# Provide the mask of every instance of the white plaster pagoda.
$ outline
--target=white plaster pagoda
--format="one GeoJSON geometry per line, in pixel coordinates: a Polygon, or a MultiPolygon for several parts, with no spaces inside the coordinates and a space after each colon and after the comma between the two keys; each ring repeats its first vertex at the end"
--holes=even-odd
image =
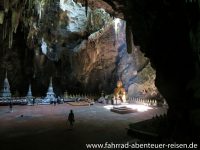
{"type": "Polygon", "coordinates": [[[55,94],[53,90],[52,80],[52,76],[50,79],[50,82],[46,96],[42,101],[43,104],[50,104],[55,101],[56,101],[55,94]]]}
{"type": "Polygon", "coordinates": [[[27,100],[29,105],[33,104],[33,99],[31,87],[31,83],[29,86],[29,87],[26,98],[27,100]]]}
{"type": "Polygon", "coordinates": [[[11,98],[11,95],[9,82],[7,76],[7,71],[5,77],[2,90],[0,92],[0,97],[5,98],[11,98]]]}

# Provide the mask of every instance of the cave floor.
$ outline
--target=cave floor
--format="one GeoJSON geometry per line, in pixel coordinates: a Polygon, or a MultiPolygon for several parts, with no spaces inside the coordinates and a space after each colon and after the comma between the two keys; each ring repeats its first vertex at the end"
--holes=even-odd
{"type": "Polygon", "coordinates": [[[3,150],[17,149],[24,150],[38,150],[42,149],[55,150],[69,149],[71,150],[86,149],[85,144],[96,143],[103,143],[107,142],[120,143],[125,143],[133,139],[127,135],[127,129],[129,124],[138,122],[149,119],[156,115],[162,114],[166,112],[166,109],[162,108],[156,108],[149,110],[145,112],[141,112],[126,114],[118,114],[104,108],[102,104],[95,104],[92,106],[71,106],[67,104],[60,104],[56,106],[50,105],[22,106],[14,106],[11,114],[8,106],[0,106],[0,149],[3,150]],[[70,109],[74,109],[75,118],[75,122],[74,129],[70,130],[66,123],[67,117],[70,109]]]}

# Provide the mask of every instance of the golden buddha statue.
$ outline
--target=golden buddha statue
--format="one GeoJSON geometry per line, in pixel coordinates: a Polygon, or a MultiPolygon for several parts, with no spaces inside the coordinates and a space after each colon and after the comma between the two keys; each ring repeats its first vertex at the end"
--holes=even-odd
{"type": "Polygon", "coordinates": [[[117,100],[115,101],[119,100],[124,103],[126,102],[126,92],[124,88],[123,87],[122,81],[119,80],[117,83],[117,88],[114,89],[114,100],[117,100]]]}

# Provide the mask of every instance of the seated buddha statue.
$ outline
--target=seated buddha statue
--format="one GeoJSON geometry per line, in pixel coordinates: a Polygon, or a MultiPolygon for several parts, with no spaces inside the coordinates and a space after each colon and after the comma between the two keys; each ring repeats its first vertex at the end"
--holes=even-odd
{"type": "Polygon", "coordinates": [[[118,101],[119,100],[121,101],[119,102],[125,103],[126,101],[126,92],[124,88],[123,87],[122,81],[119,80],[117,83],[117,86],[114,90],[114,100],[118,101]]]}

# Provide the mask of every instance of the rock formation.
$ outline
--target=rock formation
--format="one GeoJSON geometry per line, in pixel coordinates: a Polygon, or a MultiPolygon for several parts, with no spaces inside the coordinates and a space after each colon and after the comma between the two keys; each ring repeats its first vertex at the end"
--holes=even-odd
{"type": "Polygon", "coordinates": [[[54,90],[57,95],[62,95],[67,90],[71,93],[99,93],[103,90],[108,94],[113,93],[117,80],[121,79],[130,97],[135,97],[134,91],[140,91],[137,93],[142,93],[143,89],[133,85],[137,83],[142,85],[149,80],[149,84],[145,84],[146,94],[138,94],[139,97],[149,97],[155,88],[154,83],[155,73],[148,65],[148,59],[140,52],[139,47],[135,47],[131,54],[127,53],[125,33],[126,23],[121,20],[116,21],[113,17],[99,7],[103,4],[110,10],[109,5],[104,2],[99,1],[92,6],[92,2],[90,0],[86,16],[86,6],[80,3],[76,3],[71,0],[57,0],[53,2],[49,2],[46,0],[36,0],[38,1],[24,3],[24,7],[20,7],[18,3],[10,4],[8,8],[16,17],[8,14],[4,11],[6,15],[1,29],[5,34],[3,46],[2,55],[2,63],[1,68],[7,67],[9,72],[16,72],[11,78],[11,84],[13,92],[17,91],[24,96],[27,89],[28,81],[32,81],[32,87],[33,95],[38,96],[45,95],[48,84],[48,80],[50,76],[54,77],[55,83],[54,90]],[[6,21],[13,16],[12,29],[12,35],[7,29],[6,21]],[[11,34],[12,40],[6,45],[8,39],[7,34],[11,34]],[[145,68],[151,73],[148,75],[142,73],[145,68]],[[34,9],[35,13],[30,12],[30,8],[34,9]],[[13,11],[13,7],[17,10],[21,11],[13,11]]]}

